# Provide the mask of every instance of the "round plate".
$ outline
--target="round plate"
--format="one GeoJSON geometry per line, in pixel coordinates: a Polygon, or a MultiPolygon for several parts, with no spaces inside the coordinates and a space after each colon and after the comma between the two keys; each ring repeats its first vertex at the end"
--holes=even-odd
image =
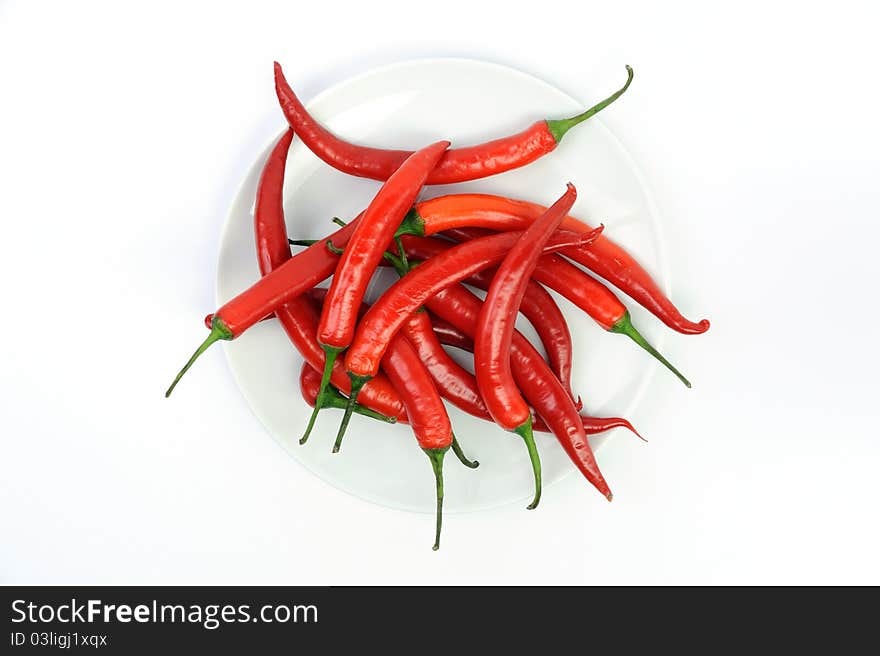
{"type": "MultiPolygon", "coordinates": [[[[611,92],[610,88],[580,88],[581,102],[540,80],[504,66],[469,60],[441,59],[412,61],[378,69],[332,87],[310,102],[307,108],[332,131],[358,144],[414,149],[446,137],[456,146],[476,143],[517,131],[541,118],[559,118],[574,114],[611,92]]],[[[232,371],[251,408],[275,439],[307,468],[327,482],[360,498],[396,508],[434,512],[434,487],[430,465],[406,425],[386,425],[355,415],[340,453],[330,454],[341,412],[332,410],[322,412],[307,445],[297,444],[311,411],[299,393],[298,378],[302,361],[277,322],[267,320],[225,347],[232,371]]],[[[634,163],[608,129],[594,118],[570,132],[556,151],[525,168],[465,184],[426,188],[423,198],[464,191],[493,193],[549,204],[562,195],[569,180],[578,187],[578,199],[572,213],[592,224],[605,223],[607,235],[626,246],[657,279],[668,284],[655,208],[634,163]]],[[[450,407],[450,419],[467,455],[482,462],[477,470],[464,469],[450,452],[445,465],[446,512],[484,509],[530,499],[534,482],[522,439],[450,407]]],[[[606,333],[567,301],[556,296],[571,328],[575,352],[573,389],[583,397],[586,412],[600,416],[632,413],[657,365],[653,360],[623,336],[606,333]]],[[[365,207],[380,186],[377,182],[349,177],[327,166],[295,140],[287,163],[285,198],[287,227],[291,238],[319,238],[336,229],[330,222],[335,215],[349,220],[365,207]]],[[[217,281],[218,302],[223,303],[258,279],[252,216],[257,181],[271,143],[255,162],[232,207],[223,234],[217,281]]],[[[546,490],[575,469],[551,435],[537,434],[546,490]]],[[[657,321],[649,321],[641,310],[632,307],[635,324],[659,347],[661,337],[657,321]]],[[[372,282],[368,298],[373,299],[394,277],[384,271],[372,282]]],[[[534,333],[522,319],[520,327],[534,343],[534,333]]]]}

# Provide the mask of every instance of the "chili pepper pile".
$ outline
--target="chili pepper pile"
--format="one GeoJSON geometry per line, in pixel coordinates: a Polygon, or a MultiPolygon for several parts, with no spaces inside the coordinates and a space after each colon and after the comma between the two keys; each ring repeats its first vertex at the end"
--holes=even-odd
{"type": "Polygon", "coordinates": [[[518,134],[460,149],[443,140],[413,152],[370,148],[346,142],[323,127],[303,106],[275,63],[275,91],[289,127],[268,156],[258,186],[254,216],[255,239],[261,278],[206,318],[209,334],[167,389],[167,397],[193,363],[214,341],[234,339],[261,320],[276,317],[304,360],[299,377],[302,396],[314,409],[299,443],[307,441],[322,408],[345,410],[332,450],[339,452],[353,412],[383,422],[408,424],[434,471],[437,505],[434,550],[439,548],[442,518],[444,456],[450,448],[464,466],[478,467],[463,454],[442,399],[521,437],[528,452],[534,478],[533,509],[541,497],[541,464],[532,431],[551,431],[580,472],[609,502],[612,497],[586,436],[621,426],[639,435],[626,419],[589,417],[571,387],[572,340],[565,318],[548,288],[575,304],[605,330],[628,336],[690,387],[690,383],[638,333],[624,304],[600,278],[618,288],[674,330],[687,335],[706,332],[710,322],[687,320],[634,258],[602,232],[568,215],[578,195],[572,183],[551,207],[485,194],[452,194],[416,202],[425,186],[471,181],[527,165],[554,150],[567,131],[607,107],[625,92],[634,77],[630,66],[625,86],[586,111],[568,119],[539,121],[518,134]],[[335,169],[384,183],[365,210],[322,240],[288,240],[282,193],[288,150],[296,136],[317,156],[335,169]],[[400,278],[370,306],[363,301],[367,286],[379,266],[392,266],[400,278]],[[519,312],[534,326],[547,360],[514,326],[519,312]],[[473,353],[474,375],[451,358],[445,346],[473,353]],[[482,301],[468,286],[487,291],[482,301]],[[290,245],[306,247],[293,256],[290,245]],[[317,286],[330,277],[329,289],[317,286]]]}

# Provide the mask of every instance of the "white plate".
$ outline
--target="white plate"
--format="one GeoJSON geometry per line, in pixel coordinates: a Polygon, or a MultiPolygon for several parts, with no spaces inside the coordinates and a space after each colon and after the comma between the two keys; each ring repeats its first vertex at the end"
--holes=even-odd
{"type": "MultiPolygon", "coordinates": [[[[334,132],[356,143],[413,149],[445,137],[462,146],[518,131],[540,118],[559,118],[574,114],[613,91],[608,88],[580,88],[581,102],[538,79],[502,66],[473,60],[439,59],[413,61],[382,68],[334,86],[308,104],[310,111],[334,132]]],[[[429,463],[405,425],[388,426],[355,415],[340,453],[330,454],[341,412],[323,411],[307,445],[297,443],[310,412],[297,389],[301,358],[276,322],[264,322],[225,347],[233,373],[248,403],[270,433],[299,462],[327,482],[360,498],[400,509],[434,512],[434,490],[429,463]]],[[[633,162],[609,130],[594,118],[570,132],[556,151],[526,168],[466,184],[427,188],[423,198],[459,191],[495,193],[550,204],[562,193],[568,180],[576,184],[579,194],[573,214],[595,224],[603,221],[608,235],[624,244],[668,287],[658,223],[652,201],[633,162]]],[[[482,462],[477,470],[464,469],[450,452],[446,459],[446,512],[480,510],[514,502],[525,505],[532,494],[532,473],[521,439],[450,407],[454,429],[468,455],[482,462]]],[[[631,414],[658,365],[625,337],[606,333],[569,303],[557,297],[572,330],[575,352],[573,389],[584,397],[585,409],[596,415],[631,414]]],[[[351,218],[367,205],[380,184],[350,177],[329,168],[295,140],[289,156],[285,187],[287,228],[292,238],[318,238],[332,231],[331,217],[351,218]]],[[[223,234],[217,281],[218,302],[223,303],[258,279],[252,223],[252,211],[257,181],[271,143],[255,162],[232,207],[223,234]]],[[[575,470],[551,435],[537,435],[542,458],[545,492],[551,495],[553,483],[575,470]]],[[[661,347],[659,323],[634,310],[634,319],[649,340],[661,347]]],[[[372,297],[390,278],[381,276],[371,284],[372,297]]],[[[532,338],[535,334],[523,323],[523,331],[532,338]]]]}

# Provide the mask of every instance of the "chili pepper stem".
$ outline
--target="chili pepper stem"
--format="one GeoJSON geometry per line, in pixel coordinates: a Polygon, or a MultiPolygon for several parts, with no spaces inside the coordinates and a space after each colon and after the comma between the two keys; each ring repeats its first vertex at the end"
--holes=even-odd
{"type": "Polygon", "coordinates": [[[229,340],[233,339],[233,334],[227,327],[222,320],[215,316],[211,322],[211,330],[208,336],[200,346],[196,350],[185,365],[179,372],[165,393],[165,397],[168,398],[182,377],[189,369],[200,355],[206,351],[211,345],[220,340],[229,340]]]}
{"type": "Polygon", "coordinates": [[[314,426],[318,414],[322,407],[322,402],[325,396],[332,374],[333,367],[337,357],[344,349],[322,345],[325,355],[325,360],[319,389],[315,404],[305,431],[299,441],[300,445],[304,445],[307,441],[314,426]]]}
{"type": "MultiPolygon", "coordinates": [[[[320,399],[316,398],[316,404],[320,401],[322,408],[346,409],[349,400],[330,384],[327,388],[324,395],[320,399]]],[[[354,412],[366,417],[387,423],[393,424],[397,422],[397,417],[385,415],[360,404],[356,404],[354,408],[354,412]]]]}
{"type": "Polygon", "coordinates": [[[292,239],[288,239],[288,242],[290,245],[304,247],[309,247],[315,244],[318,240],[306,239],[296,240],[292,239]]]}
{"type": "Polygon", "coordinates": [[[414,206],[406,215],[395,233],[396,238],[404,235],[425,236],[425,221],[414,206]]]}
{"type": "Polygon", "coordinates": [[[540,459],[534,439],[532,428],[532,420],[530,416],[523,424],[514,429],[515,433],[522,437],[526,445],[528,451],[534,474],[535,482],[535,495],[533,501],[527,507],[527,509],[534,509],[538,506],[541,496],[542,487],[541,472],[541,464],[540,459]]]}
{"type": "Polygon", "coordinates": [[[338,453],[341,447],[342,442],[356,404],[356,399],[360,391],[363,387],[372,377],[353,374],[349,372],[348,374],[351,381],[351,390],[345,412],[331,453],[338,453]]]}
{"type": "Polygon", "coordinates": [[[580,114],[566,119],[554,120],[546,120],[547,126],[555,141],[559,143],[569,130],[580,123],[585,121],[599,112],[606,107],[611,104],[625,92],[631,84],[634,74],[633,68],[626,64],[627,75],[628,74],[627,80],[623,87],[605,99],[580,114]]]}
{"type": "Polygon", "coordinates": [[[465,455],[456,437],[453,435],[452,448],[454,453],[460,462],[465,466],[469,468],[474,469],[479,466],[479,461],[475,460],[471,461],[465,455]]]}
{"type": "Polygon", "coordinates": [[[628,311],[608,330],[610,332],[627,335],[630,338],[659,361],[673,373],[686,387],[691,388],[691,383],[663,356],[643,337],[633,325],[628,311]]]}
{"type": "Polygon", "coordinates": [[[399,256],[398,257],[400,264],[401,268],[404,272],[409,270],[409,265],[407,257],[406,252],[403,246],[401,236],[396,234],[395,233],[394,240],[397,247],[399,256]]]}
{"type": "Polygon", "coordinates": [[[432,548],[435,551],[439,550],[442,524],[442,512],[444,491],[443,488],[443,475],[442,470],[444,457],[449,448],[448,447],[433,449],[423,449],[430,461],[434,472],[436,484],[436,517],[435,540],[434,544],[432,548]]]}

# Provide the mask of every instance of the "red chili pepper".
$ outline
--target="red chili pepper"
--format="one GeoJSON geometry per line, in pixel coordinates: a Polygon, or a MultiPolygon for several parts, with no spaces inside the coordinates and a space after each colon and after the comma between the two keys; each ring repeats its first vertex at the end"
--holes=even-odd
{"type": "MultiPolygon", "coordinates": [[[[445,154],[427,180],[427,184],[447,184],[468,181],[500,173],[523,166],[554,150],[567,131],[604,109],[626,91],[633,78],[633,70],[627,65],[628,80],[621,89],[581,114],[563,120],[540,120],[520,133],[474,146],[450,150],[445,154]]],[[[287,121],[310,150],[328,164],[339,170],[352,175],[386,181],[412,152],[365,147],[349,143],[332,134],[310,115],[295,94],[284,77],[280,64],[274,62],[276,93],[287,121]]]]}
{"type": "MultiPolygon", "coordinates": [[[[405,386],[400,389],[400,394],[404,401],[410,405],[417,402],[422,395],[430,394],[430,390],[420,389],[414,386],[405,386]]],[[[464,465],[470,468],[475,468],[480,464],[476,461],[470,461],[463,452],[456,438],[453,433],[452,448],[455,454],[464,465]]],[[[386,372],[390,369],[395,369],[394,374],[396,378],[404,378],[408,375],[406,371],[394,368],[399,366],[398,361],[393,359],[383,358],[382,367],[386,372]]],[[[328,290],[323,288],[314,288],[308,292],[309,298],[317,304],[323,304],[328,290]]],[[[396,420],[402,423],[410,423],[405,408],[396,416],[396,420]]],[[[365,398],[361,396],[360,398],[367,407],[373,408],[372,401],[369,397],[365,398]]],[[[364,313],[369,307],[366,303],[362,303],[360,313],[364,313]]],[[[369,390],[372,384],[372,380],[361,391],[369,390]]],[[[429,372],[430,376],[434,377],[433,372],[429,372]]],[[[435,378],[435,382],[439,386],[439,382],[435,378]]],[[[427,363],[422,364],[428,368],[427,363]]],[[[355,403],[355,413],[357,411],[355,403]]]]}
{"type": "Polygon", "coordinates": [[[441,342],[443,344],[473,353],[473,341],[462,332],[446,321],[435,316],[431,317],[433,331],[441,342]]]}
{"type": "Polygon", "coordinates": [[[414,313],[403,325],[402,332],[413,346],[432,377],[441,395],[462,410],[478,417],[490,419],[488,410],[477,387],[474,376],[458,364],[443,348],[432,327],[432,322],[424,310],[414,313]]]}
{"type": "Polygon", "coordinates": [[[439,394],[429,374],[410,343],[402,336],[394,336],[383,358],[385,370],[391,381],[398,389],[412,391],[412,394],[404,394],[404,402],[411,426],[419,444],[428,456],[435,474],[436,488],[436,528],[434,550],[438,550],[442,523],[443,487],[442,465],[445,454],[453,442],[454,437],[447,413],[439,394]]]}
{"type": "MultiPolygon", "coordinates": [[[[294,133],[289,129],[273,148],[264,166],[258,186],[254,215],[255,237],[260,273],[265,276],[291,259],[283,207],[283,185],[287,155],[294,133]]],[[[297,296],[276,310],[276,314],[283,328],[296,348],[312,367],[324,368],[324,353],[318,344],[316,338],[319,316],[313,303],[304,296],[297,296]]],[[[383,415],[395,416],[403,411],[403,405],[396,391],[386,377],[380,374],[363,391],[362,400],[367,401],[383,415]]],[[[340,362],[333,370],[332,380],[336,386],[345,391],[349,390],[350,382],[340,362]]],[[[213,315],[208,323],[209,327],[213,324],[213,315]]]]}
{"type": "Polygon", "coordinates": [[[340,249],[346,245],[360,221],[359,217],[346,226],[294,256],[260,279],[246,290],[229,301],[213,313],[209,334],[177,375],[165,395],[169,396],[179,381],[201,354],[217,341],[235,339],[256,323],[271,315],[280,307],[309,290],[332,274],[339,258],[328,250],[327,244],[330,240],[340,249]]]}
{"type": "MultiPolygon", "coordinates": [[[[546,254],[541,257],[538,265],[532,275],[534,280],[556,291],[565,297],[586,313],[604,329],[610,332],[626,335],[665,366],[689,388],[691,384],[672,364],[643,337],[633,324],[628,310],[612,291],[602,283],[557,254],[546,254]]],[[[465,241],[485,235],[487,230],[473,228],[458,228],[441,233],[460,241],[465,241]]],[[[425,238],[407,237],[404,240],[416,240],[425,238]]]]}
{"type": "MultiPolygon", "coordinates": [[[[578,414],[571,399],[542,358],[522,335],[514,334],[511,352],[511,367],[517,385],[539,416],[545,420],[571,460],[581,472],[606,498],[611,499],[611,493],[599,470],[586,436],[581,418],[578,414]]],[[[452,285],[431,297],[426,304],[431,313],[445,320],[472,338],[476,335],[478,319],[484,303],[461,285],[452,285]]]]}
{"type": "MultiPolygon", "coordinates": [[[[403,223],[410,234],[425,236],[461,227],[479,227],[494,230],[523,230],[545,211],[544,207],[533,203],[484,194],[459,194],[439,197],[419,203],[403,223]]],[[[564,249],[562,254],[576,261],[616,286],[676,331],[686,334],[697,334],[709,329],[708,319],[695,323],[684,318],[647,272],[620,246],[602,234],[589,249],[579,248],[564,249]]],[[[592,228],[573,217],[567,217],[561,225],[562,229],[583,232],[592,228]]]]}
{"type": "MultiPolygon", "coordinates": [[[[378,370],[378,364],[385,347],[391,336],[395,334],[410,315],[435,293],[499,262],[524,233],[512,231],[489,236],[458,245],[422,263],[407,275],[396,282],[377,300],[361,321],[346,356],[347,371],[356,376],[367,377],[374,375],[378,370]]],[[[548,252],[572,245],[586,243],[567,231],[556,231],[543,249],[548,252]]]]}
{"type": "MultiPolygon", "coordinates": [[[[433,315],[431,319],[434,332],[441,343],[445,345],[473,353],[473,342],[467,335],[448,322],[433,315]]],[[[635,429],[629,421],[623,418],[617,417],[600,418],[588,416],[581,414],[581,422],[586,434],[591,435],[601,433],[619,427],[627,428],[642,440],[645,440],[635,429]]],[[[534,432],[551,432],[545,422],[535,414],[532,419],[534,432]]],[[[461,381],[472,389],[481,398],[476,382],[476,378],[465,370],[469,378],[461,381]]],[[[483,419],[492,421],[486,410],[484,415],[480,410],[461,408],[468,413],[483,419]]]]}
{"type": "MultiPolygon", "coordinates": [[[[580,408],[582,404],[580,399],[575,397],[571,388],[572,347],[570,331],[562,313],[552,296],[539,284],[530,280],[519,311],[528,319],[535,329],[547,354],[550,366],[580,408]]],[[[427,259],[454,246],[447,241],[434,238],[424,238],[405,235],[402,240],[405,256],[420,259],[427,259]]],[[[467,284],[485,290],[489,288],[496,269],[492,268],[477,273],[463,281],[467,284]]],[[[289,240],[292,245],[310,246],[317,240],[289,240]]],[[[337,220],[342,225],[346,224],[337,220]]]]}
{"type": "MultiPolygon", "coordinates": [[[[578,406],[582,403],[574,394],[571,388],[572,346],[570,331],[562,313],[552,296],[537,282],[529,280],[519,311],[526,317],[535,329],[548,357],[548,362],[556,375],[578,406]]],[[[420,260],[427,260],[451,248],[453,244],[437,238],[425,238],[406,235],[401,239],[409,258],[420,260]]],[[[491,268],[477,273],[463,281],[467,284],[487,291],[497,269],[491,268]]],[[[472,234],[476,231],[468,231],[468,238],[458,241],[467,241],[480,235],[472,234]]],[[[556,257],[549,254],[542,256],[540,262],[544,262],[546,257],[556,257]]]]}
{"type": "MultiPolygon", "coordinates": [[[[530,408],[518,389],[511,372],[510,357],[516,315],[532,272],[537,264],[544,246],[577,198],[575,187],[569,183],[566,193],[525,231],[505,256],[494,277],[480,315],[474,341],[475,372],[479,389],[493,418],[498,425],[523,437],[530,450],[534,449],[530,408]]],[[[540,470],[536,470],[536,493],[530,508],[538,506],[541,494],[540,470]]]]}
{"type": "MultiPolygon", "coordinates": [[[[443,140],[425,148],[410,156],[387,180],[368,207],[340,258],[323,308],[317,339],[326,352],[326,363],[322,378],[322,390],[327,387],[335,358],[349,346],[354,336],[359,308],[371,277],[382,259],[385,249],[422,187],[428,175],[450,143],[443,140]]],[[[351,398],[356,398],[359,390],[368,380],[351,377],[351,398]]],[[[341,428],[333,448],[334,453],[339,451],[345,428],[341,428]]],[[[310,421],[310,427],[319,410],[316,406],[310,421]]],[[[308,430],[302,440],[308,438],[308,430]]]]}

